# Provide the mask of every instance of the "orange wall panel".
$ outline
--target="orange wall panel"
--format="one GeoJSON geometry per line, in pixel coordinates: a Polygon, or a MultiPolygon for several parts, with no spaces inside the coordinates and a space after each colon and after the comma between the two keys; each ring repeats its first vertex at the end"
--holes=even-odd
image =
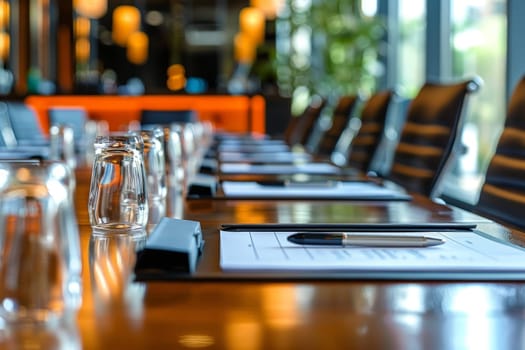
{"type": "Polygon", "coordinates": [[[28,96],[25,102],[36,110],[44,130],[49,130],[48,111],[51,107],[67,106],[84,107],[90,119],[97,120],[106,120],[111,131],[125,130],[129,121],[140,121],[141,110],[147,109],[154,110],[195,110],[200,121],[212,121],[216,130],[241,133],[246,132],[265,133],[265,102],[263,97],[259,96],[250,97],[246,96],[212,95],[178,95],[108,96],[96,95],[92,96],[72,95],[38,96],[28,96]]]}

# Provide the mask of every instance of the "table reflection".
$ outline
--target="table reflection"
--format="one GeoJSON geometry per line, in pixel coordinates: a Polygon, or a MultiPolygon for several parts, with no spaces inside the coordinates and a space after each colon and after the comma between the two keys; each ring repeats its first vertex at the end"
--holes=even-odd
{"type": "Polygon", "coordinates": [[[76,322],[72,319],[66,319],[57,324],[33,326],[23,325],[25,326],[8,327],[4,324],[0,324],[0,349],[43,349],[66,350],[78,350],[82,349],[80,337],[76,322]]]}
{"type": "Polygon", "coordinates": [[[145,231],[139,233],[129,234],[124,234],[113,232],[101,234],[93,233],[90,238],[89,245],[89,263],[92,292],[96,311],[100,313],[109,312],[109,306],[116,306],[124,304],[127,310],[137,318],[141,317],[143,296],[145,292],[145,284],[134,282],[133,270],[136,258],[136,251],[142,248],[146,241],[147,235],[145,231]]]}

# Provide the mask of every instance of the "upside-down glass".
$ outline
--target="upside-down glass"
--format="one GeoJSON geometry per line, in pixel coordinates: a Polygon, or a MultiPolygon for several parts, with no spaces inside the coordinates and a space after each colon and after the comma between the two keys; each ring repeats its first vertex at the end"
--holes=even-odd
{"type": "Polygon", "coordinates": [[[74,132],[72,127],[65,125],[52,125],[49,130],[50,136],[50,159],[55,160],[63,161],[64,162],[73,169],[76,167],[75,143],[74,138],[74,132]]]}
{"type": "Polygon", "coordinates": [[[183,158],[182,141],[180,135],[169,126],[165,126],[163,129],[164,133],[164,137],[166,157],[166,169],[169,189],[176,192],[182,192],[184,183],[184,165],[183,158]]]}
{"type": "Polygon", "coordinates": [[[61,162],[48,162],[28,161],[26,162],[0,163],[0,317],[8,324],[42,324],[61,320],[66,317],[72,317],[81,303],[81,259],[78,227],[72,201],[70,182],[71,169],[61,162]]]}
{"type": "Polygon", "coordinates": [[[92,230],[110,233],[121,233],[145,230],[148,218],[147,185],[143,154],[143,141],[140,136],[127,134],[111,134],[107,136],[98,136],[95,141],[95,156],[93,164],[88,203],[88,209],[92,230]]]}
{"type": "Polygon", "coordinates": [[[148,192],[148,198],[155,199],[165,199],[167,191],[166,178],[164,144],[164,132],[159,128],[154,128],[150,130],[141,130],[140,133],[144,143],[144,160],[146,173],[148,192]]]}
{"type": "Polygon", "coordinates": [[[166,171],[166,164],[164,148],[164,131],[159,127],[153,127],[152,129],[136,132],[142,137],[144,144],[144,158],[147,182],[149,212],[148,221],[148,231],[154,228],[161,218],[166,215],[166,198],[167,194],[166,171]]]}
{"type": "Polygon", "coordinates": [[[193,135],[190,128],[186,127],[184,123],[172,123],[170,127],[173,137],[177,137],[180,141],[182,165],[181,183],[180,184],[182,193],[185,193],[186,187],[192,174],[191,170],[192,166],[193,156],[193,135]]]}

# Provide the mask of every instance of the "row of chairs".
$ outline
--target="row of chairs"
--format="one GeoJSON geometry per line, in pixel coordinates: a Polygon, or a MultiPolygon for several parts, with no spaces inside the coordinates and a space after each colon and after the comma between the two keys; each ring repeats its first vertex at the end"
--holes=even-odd
{"type": "Polygon", "coordinates": [[[488,166],[478,202],[474,209],[479,214],[514,225],[520,228],[525,228],[524,212],[525,204],[525,77],[523,77],[515,87],[509,102],[504,128],[499,138],[495,152],[488,166]]]}
{"type": "Polygon", "coordinates": [[[288,144],[293,145],[299,144],[309,152],[319,157],[327,157],[334,161],[337,156],[345,160],[343,166],[365,173],[373,173],[399,184],[409,190],[433,197],[439,197],[441,176],[458,151],[457,137],[463,121],[462,117],[468,95],[478,90],[481,84],[479,78],[453,83],[426,83],[410,103],[406,111],[399,109],[405,114],[398,126],[396,142],[388,145],[394,152],[384,157],[380,167],[373,164],[380,151],[385,152],[384,141],[388,118],[395,104],[403,103],[401,99],[391,90],[377,92],[359,106],[362,97],[356,95],[342,96],[333,110],[330,127],[323,130],[319,128],[319,122],[327,104],[326,99],[316,96],[301,116],[294,118],[285,133],[288,144]],[[313,147],[311,140],[318,138],[313,147]]]}
{"type": "MultiPolygon", "coordinates": [[[[21,144],[47,144],[47,133],[43,131],[35,111],[29,106],[22,101],[8,101],[6,102],[0,102],[0,126],[2,127],[0,133],[0,146],[9,147],[14,147],[21,144]]],[[[85,109],[81,107],[56,106],[48,110],[49,125],[57,125],[59,124],[68,125],[73,128],[75,135],[79,136],[83,135],[85,124],[89,117],[85,109]]],[[[144,125],[153,124],[165,124],[173,122],[195,122],[197,118],[196,112],[192,110],[145,110],[141,111],[140,124],[144,125]]]]}
{"type": "Polygon", "coordinates": [[[0,146],[11,148],[22,145],[38,145],[45,144],[47,141],[44,131],[41,127],[35,112],[28,106],[24,103],[19,101],[0,102],[0,122],[2,126],[2,129],[0,141],[0,146]]]}
{"type": "MultiPolygon", "coordinates": [[[[467,97],[481,87],[480,80],[476,78],[453,84],[438,84],[428,83],[424,85],[414,99],[409,102],[405,118],[399,131],[400,135],[394,150],[392,164],[389,171],[380,175],[401,185],[405,188],[432,197],[438,197],[441,193],[441,179],[447,168],[465,146],[458,143],[458,136],[462,126],[467,97]]],[[[477,203],[467,208],[477,213],[508,225],[524,229],[523,210],[525,203],[525,125],[525,75],[515,87],[509,102],[503,130],[499,138],[495,152],[488,165],[477,203]]],[[[387,111],[396,95],[391,91],[383,91],[373,95],[365,102],[360,114],[361,124],[350,143],[345,166],[358,169],[363,172],[371,171],[371,160],[380,144],[379,134],[383,134],[385,130],[387,111]]],[[[312,110],[320,114],[321,104],[316,104],[307,111],[311,119],[312,110]]],[[[291,124],[290,128],[297,132],[296,126],[291,124]]],[[[352,128],[350,121],[344,128],[352,128]]],[[[301,115],[294,123],[300,124],[301,115]]],[[[333,123],[339,128],[340,121],[333,123]]],[[[338,137],[345,135],[343,130],[338,137]]],[[[294,133],[288,129],[289,135],[294,133]]],[[[345,96],[346,101],[352,100],[345,96]]]]}
{"type": "MultiPolygon", "coordinates": [[[[52,158],[51,151],[50,133],[44,130],[36,111],[22,101],[10,101],[6,102],[0,102],[0,122],[2,126],[2,130],[0,134],[0,159],[29,159],[33,158],[42,159],[52,158]]],[[[86,112],[83,108],[77,107],[64,107],[50,108],[48,115],[48,121],[50,126],[55,125],[62,125],[70,127],[73,132],[74,150],[77,157],[83,156],[87,148],[86,132],[88,117],[86,112]]]]}
{"type": "MultiPolygon", "coordinates": [[[[2,131],[0,141],[0,145],[6,147],[13,147],[25,145],[34,146],[43,145],[47,145],[48,141],[48,135],[43,129],[36,113],[30,106],[21,101],[9,101],[7,102],[0,102],[0,122],[2,125],[2,131]]],[[[85,123],[89,119],[86,112],[83,108],[77,107],[58,107],[56,108],[50,108],[48,116],[50,125],[57,125],[61,124],[70,126],[73,130],[78,139],[83,135],[85,123]]]]}

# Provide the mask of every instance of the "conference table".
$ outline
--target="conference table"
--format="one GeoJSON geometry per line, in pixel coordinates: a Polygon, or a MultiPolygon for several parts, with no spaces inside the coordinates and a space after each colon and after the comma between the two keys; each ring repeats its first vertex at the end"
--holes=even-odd
{"type": "Polygon", "coordinates": [[[184,199],[181,194],[169,194],[168,217],[199,221],[206,241],[195,275],[178,279],[136,282],[133,275],[137,248],[145,242],[123,237],[93,238],[87,214],[90,169],[80,167],[76,172],[76,186],[75,202],[80,230],[83,259],[83,301],[75,319],[56,330],[0,332],[0,344],[11,344],[11,348],[54,349],[245,349],[512,349],[525,348],[525,284],[518,281],[450,280],[407,280],[363,278],[278,278],[251,276],[231,279],[219,266],[219,225],[226,223],[402,223],[449,222],[472,223],[486,232],[517,244],[524,242],[520,233],[458,208],[450,207],[415,194],[411,201],[278,200],[184,199]]]}

